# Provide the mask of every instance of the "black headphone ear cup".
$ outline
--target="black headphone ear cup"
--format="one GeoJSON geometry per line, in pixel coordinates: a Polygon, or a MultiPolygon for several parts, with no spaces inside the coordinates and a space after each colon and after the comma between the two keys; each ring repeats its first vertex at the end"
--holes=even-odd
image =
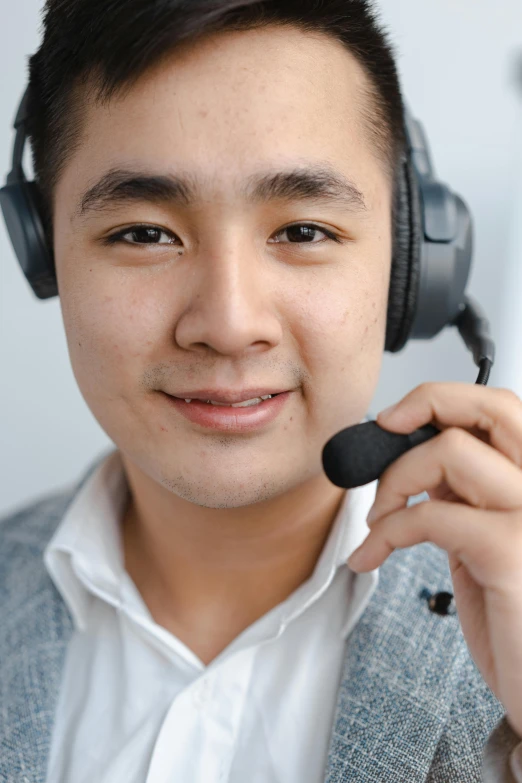
{"type": "Polygon", "coordinates": [[[393,245],[388,302],[385,350],[393,353],[401,350],[406,344],[411,333],[416,311],[420,269],[420,260],[423,236],[420,196],[413,166],[407,155],[403,160],[394,188],[393,219],[393,245]]]}
{"type": "Polygon", "coordinates": [[[40,198],[35,182],[21,181],[14,184],[7,185],[0,190],[0,201],[6,225],[14,250],[23,272],[36,296],[43,299],[58,295],[58,290],[53,256],[47,241],[41,215],[40,198]]]}

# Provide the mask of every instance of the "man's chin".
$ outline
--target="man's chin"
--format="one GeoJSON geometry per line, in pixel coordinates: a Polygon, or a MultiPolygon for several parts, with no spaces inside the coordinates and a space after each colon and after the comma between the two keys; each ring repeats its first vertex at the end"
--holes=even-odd
{"type": "Polygon", "coordinates": [[[280,479],[250,476],[230,477],[215,476],[211,479],[210,472],[203,476],[187,478],[186,476],[166,477],[161,482],[164,487],[183,500],[197,506],[216,509],[245,507],[271,500],[289,490],[292,484],[280,479]]]}

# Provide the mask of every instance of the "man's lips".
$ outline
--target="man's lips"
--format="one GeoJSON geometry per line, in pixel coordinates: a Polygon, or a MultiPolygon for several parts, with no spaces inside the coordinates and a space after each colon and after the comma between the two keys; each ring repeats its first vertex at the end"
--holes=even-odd
{"type": "Polygon", "coordinates": [[[174,394],[168,394],[172,397],[183,400],[189,399],[205,402],[209,400],[216,402],[233,404],[260,397],[264,397],[269,395],[273,396],[291,390],[287,388],[273,387],[258,387],[246,389],[233,390],[217,389],[190,390],[182,392],[178,391],[174,394]]]}
{"type": "Polygon", "coordinates": [[[280,393],[263,401],[258,401],[247,406],[233,407],[226,402],[220,406],[209,404],[205,401],[193,399],[189,404],[184,399],[164,393],[164,398],[184,417],[194,424],[210,429],[227,432],[244,433],[265,427],[275,420],[285,407],[293,392],[280,393]]]}

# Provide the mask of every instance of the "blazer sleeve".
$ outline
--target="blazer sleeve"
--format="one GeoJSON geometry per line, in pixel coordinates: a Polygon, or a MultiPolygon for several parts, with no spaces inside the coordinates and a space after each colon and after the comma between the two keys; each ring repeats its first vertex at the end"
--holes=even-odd
{"type": "Polygon", "coordinates": [[[522,739],[514,732],[505,715],[491,733],[484,747],[482,773],[482,783],[522,783],[522,739]]]}
{"type": "Polygon", "coordinates": [[[490,756],[489,743],[497,747],[497,739],[501,747],[504,761],[504,767],[517,742],[506,745],[507,737],[507,728],[501,728],[506,710],[487,685],[466,647],[459,668],[453,700],[426,779],[426,783],[491,783],[518,783],[517,779],[483,777],[491,771],[484,767],[485,749],[488,745],[488,765],[490,756]]]}

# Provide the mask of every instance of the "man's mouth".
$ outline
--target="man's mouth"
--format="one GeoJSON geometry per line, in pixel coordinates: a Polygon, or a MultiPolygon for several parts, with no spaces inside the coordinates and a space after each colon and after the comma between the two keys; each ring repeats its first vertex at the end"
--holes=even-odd
{"type": "Polygon", "coordinates": [[[220,402],[212,400],[203,400],[187,398],[185,400],[186,403],[199,402],[217,406],[237,408],[258,405],[264,401],[273,397],[277,396],[277,394],[269,394],[258,397],[256,397],[243,401],[234,403],[228,402],[220,402]]]}
{"type": "Polygon", "coordinates": [[[281,391],[269,393],[264,388],[256,395],[250,394],[226,392],[222,390],[219,394],[195,397],[187,396],[182,397],[163,393],[166,400],[185,418],[193,423],[209,429],[240,433],[253,431],[267,426],[281,415],[294,391],[281,391]],[[214,395],[221,399],[213,399],[214,395]]]}

